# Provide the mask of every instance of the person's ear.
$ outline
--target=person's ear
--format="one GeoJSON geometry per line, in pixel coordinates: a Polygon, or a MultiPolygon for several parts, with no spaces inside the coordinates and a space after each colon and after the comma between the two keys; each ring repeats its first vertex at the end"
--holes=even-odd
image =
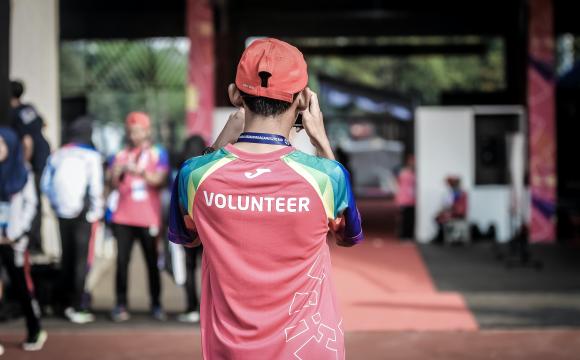
{"type": "Polygon", "coordinates": [[[239,108],[243,106],[243,100],[240,92],[236,85],[232,82],[228,87],[228,93],[230,101],[234,107],[239,108]]]}
{"type": "Polygon", "coordinates": [[[296,99],[297,105],[297,110],[300,111],[304,111],[308,109],[309,105],[309,96],[307,88],[306,88],[299,92],[296,99]]]}

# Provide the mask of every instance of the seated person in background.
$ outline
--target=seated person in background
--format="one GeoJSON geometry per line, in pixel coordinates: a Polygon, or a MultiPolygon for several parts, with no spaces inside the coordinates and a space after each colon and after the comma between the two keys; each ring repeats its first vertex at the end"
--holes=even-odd
{"type": "Polygon", "coordinates": [[[467,193],[461,189],[461,179],[457,176],[447,176],[446,182],[449,189],[449,193],[445,199],[443,206],[435,218],[438,225],[438,231],[436,236],[433,241],[437,243],[443,242],[443,225],[453,220],[465,219],[467,215],[467,193]]]}

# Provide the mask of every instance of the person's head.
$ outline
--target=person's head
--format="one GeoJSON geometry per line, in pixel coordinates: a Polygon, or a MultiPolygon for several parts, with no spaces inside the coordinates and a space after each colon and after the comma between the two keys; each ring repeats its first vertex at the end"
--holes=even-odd
{"type": "Polygon", "coordinates": [[[132,112],[127,115],[125,126],[126,126],[126,130],[127,138],[131,146],[137,147],[141,146],[145,144],[149,141],[151,133],[151,122],[149,117],[147,113],[141,112],[132,112]]]}
{"type": "Polygon", "coordinates": [[[292,126],[299,112],[306,109],[308,100],[306,89],[308,80],[307,65],[301,52],[293,46],[285,42],[271,38],[255,40],[243,53],[237,68],[235,84],[231,84],[228,89],[230,100],[235,107],[244,107],[249,117],[270,118],[281,121],[287,126],[292,126]]]}
{"type": "Polygon", "coordinates": [[[25,166],[24,157],[21,142],[17,135],[12,129],[5,127],[0,127],[0,201],[6,201],[10,199],[10,196],[20,191],[26,183],[27,179],[27,170],[25,166]]]}
{"type": "Polygon", "coordinates": [[[206,143],[202,136],[198,135],[192,135],[187,138],[182,149],[181,156],[181,162],[183,162],[189,158],[202,155],[203,150],[206,148],[206,143]]]}
{"type": "Polygon", "coordinates": [[[454,190],[456,190],[460,189],[461,185],[461,181],[459,177],[454,175],[453,175],[446,177],[446,182],[449,187],[454,190]]]}
{"type": "Polygon", "coordinates": [[[93,120],[88,116],[81,116],[74,120],[68,127],[66,136],[67,142],[74,142],[84,144],[91,144],[92,142],[93,120]]]}
{"type": "Polygon", "coordinates": [[[13,80],[11,82],[10,80],[11,100],[11,104],[12,106],[16,106],[20,103],[20,99],[22,96],[24,92],[24,85],[21,81],[13,80]]]}
{"type": "Polygon", "coordinates": [[[406,158],[406,166],[411,169],[414,170],[415,168],[415,158],[414,154],[408,154],[406,158]]]}

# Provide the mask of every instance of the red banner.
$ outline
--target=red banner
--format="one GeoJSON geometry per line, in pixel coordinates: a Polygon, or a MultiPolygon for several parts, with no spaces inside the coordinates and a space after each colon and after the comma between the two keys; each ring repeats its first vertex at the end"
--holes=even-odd
{"type": "Polygon", "coordinates": [[[186,104],[187,130],[189,135],[200,134],[208,143],[211,139],[214,105],[214,35],[213,12],[209,0],[187,0],[187,34],[190,40],[188,79],[186,98],[186,104]]]}
{"type": "Polygon", "coordinates": [[[530,5],[529,42],[528,90],[529,132],[530,169],[530,182],[532,201],[530,236],[531,242],[554,242],[556,238],[555,228],[556,220],[556,187],[557,183],[556,170],[555,104],[555,74],[553,16],[552,0],[531,0],[530,5]]]}

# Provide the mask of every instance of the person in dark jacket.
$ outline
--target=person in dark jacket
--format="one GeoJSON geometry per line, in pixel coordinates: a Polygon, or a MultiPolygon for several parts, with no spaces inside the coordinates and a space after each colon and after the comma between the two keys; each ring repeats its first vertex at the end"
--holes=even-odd
{"type": "MultiPolygon", "coordinates": [[[[23,83],[19,81],[11,81],[10,85],[11,91],[11,98],[10,102],[11,106],[11,128],[18,134],[23,146],[23,150],[24,160],[30,164],[34,176],[36,195],[40,200],[40,180],[50,152],[50,146],[42,132],[45,124],[43,119],[32,105],[23,103],[21,98],[25,91],[23,83]]],[[[37,205],[36,214],[29,233],[29,247],[32,252],[42,252],[41,225],[41,215],[42,217],[41,201],[37,201],[37,205]]]]}

